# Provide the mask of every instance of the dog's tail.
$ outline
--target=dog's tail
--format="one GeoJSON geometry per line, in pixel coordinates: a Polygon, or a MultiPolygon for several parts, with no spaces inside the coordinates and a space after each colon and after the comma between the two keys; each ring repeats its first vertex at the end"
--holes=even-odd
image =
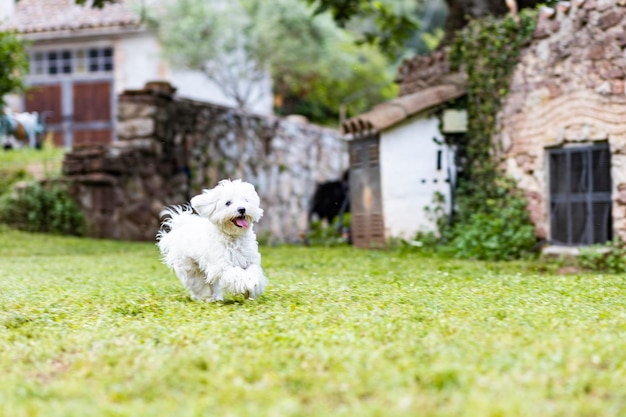
{"type": "Polygon", "coordinates": [[[165,235],[166,235],[174,228],[177,221],[181,216],[192,215],[193,213],[193,208],[188,204],[183,205],[176,205],[163,209],[160,213],[160,217],[162,220],[160,228],[156,236],[156,241],[161,241],[165,235]]]}

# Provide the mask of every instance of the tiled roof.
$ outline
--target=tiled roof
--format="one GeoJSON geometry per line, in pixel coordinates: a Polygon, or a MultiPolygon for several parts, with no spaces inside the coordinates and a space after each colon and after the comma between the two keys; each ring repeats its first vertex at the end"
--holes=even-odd
{"type": "Polygon", "coordinates": [[[137,26],[140,22],[140,16],[128,3],[123,1],[112,4],[108,4],[101,9],[84,6],[76,5],[74,0],[20,0],[16,3],[14,14],[8,23],[8,27],[22,33],[48,32],[70,30],[124,26],[137,26]]]}
{"type": "Polygon", "coordinates": [[[442,78],[439,85],[424,88],[416,92],[402,96],[378,105],[368,112],[352,118],[342,123],[342,133],[347,134],[358,135],[374,131],[379,132],[397,124],[423,111],[434,107],[465,94],[467,79],[464,74],[454,73],[442,78]]]}

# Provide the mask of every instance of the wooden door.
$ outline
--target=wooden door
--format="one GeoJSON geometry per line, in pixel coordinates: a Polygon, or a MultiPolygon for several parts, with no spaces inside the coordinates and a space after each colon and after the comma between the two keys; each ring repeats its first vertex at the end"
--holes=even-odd
{"type": "Polygon", "coordinates": [[[92,144],[100,144],[112,142],[111,85],[110,81],[99,81],[97,82],[77,82],[72,85],[72,99],[73,121],[72,125],[73,139],[73,146],[82,146],[92,144]]]}
{"type": "Polygon", "coordinates": [[[56,146],[62,146],[65,144],[63,122],[62,89],[62,85],[60,84],[42,85],[34,86],[27,91],[24,96],[24,111],[29,112],[38,112],[40,116],[44,120],[46,132],[51,132],[53,136],[53,141],[56,146]]]}
{"type": "Polygon", "coordinates": [[[45,116],[45,132],[53,132],[55,145],[60,146],[72,147],[110,143],[113,139],[112,81],[108,80],[90,81],[64,80],[58,83],[35,85],[24,96],[24,109],[29,112],[36,111],[45,116]]]}
{"type": "Polygon", "coordinates": [[[377,248],[385,246],[385,237],[382,204],[379,144],[380,140],[378,135],[373,135],[353,140],[349,143],[350,165],[350,193],[353,246],[367,248],[377,248]]]}

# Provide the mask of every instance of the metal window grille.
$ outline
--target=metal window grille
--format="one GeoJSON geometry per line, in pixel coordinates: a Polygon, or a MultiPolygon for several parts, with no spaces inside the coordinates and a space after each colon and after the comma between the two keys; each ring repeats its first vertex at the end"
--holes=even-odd
{"type": "Polygon", "coordinates": [[[556,243],[566,245],[587,245],[606,242],[612,239],[610,152],[608,144],[604,143],[590,146],[553,149],[548,151],[550,183],[550,208],[551,240],[556,243]]]}

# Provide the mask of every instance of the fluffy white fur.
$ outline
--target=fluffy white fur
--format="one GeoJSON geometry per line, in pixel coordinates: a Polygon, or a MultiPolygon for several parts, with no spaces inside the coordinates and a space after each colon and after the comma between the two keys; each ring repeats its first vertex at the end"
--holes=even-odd
{"type": "Polygon", "coordinates": [[[162,211],[163,222],[157,240],[164,262],[174,271],[182,283],[190,292],[192,299],[215,301],[223,300],[223,292],[242,295],[246,298],[254,299],[264,292],[267,282],[261,267],[261,259],[253,226],[263,216],[263,211],[260,207],[260,199],[252,184],[239,180],[222,180],[214,189],[206,190],[191,199],[190,206],[174,206],[162,211]]]}

